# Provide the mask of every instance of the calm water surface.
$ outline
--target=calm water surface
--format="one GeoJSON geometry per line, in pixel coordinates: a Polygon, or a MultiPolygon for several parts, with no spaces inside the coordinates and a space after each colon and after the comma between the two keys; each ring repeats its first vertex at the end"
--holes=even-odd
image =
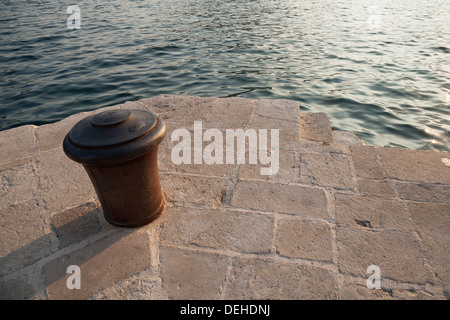
{"type": "Polygon", "coordinates": [[[335,129],[353,131],[368,144],[423,149],[450,150],[450,0],[349,1],[305,0],[180,0],[102,1],[40,1],[0,0],[0,130],[27,124],[42,124],[56,121],[75,113],[162,94],[179,94],[224,97],[236,96],[254,98],[286,98],[300,102],[304,111],[327,112],[335,129]],[[67,26],[67,6],[77,4],[81,11],[81,29],[69,30],[67,26]]]}

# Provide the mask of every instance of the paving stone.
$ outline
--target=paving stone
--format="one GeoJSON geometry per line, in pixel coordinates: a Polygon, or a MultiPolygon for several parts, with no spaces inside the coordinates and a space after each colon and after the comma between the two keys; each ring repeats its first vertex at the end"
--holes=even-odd
{"type": "Polygon", "coordinates": [[[37,299],[39,295],[39,282],[37,274],[38,272],[36,266],[33,265],[20,270],[20,272],[16,272],[0,278],[0,300],[28,300],[37,299]]]}
{"type": "Polygon", "coordinates": [[[299,155],[300,161],[300,182],[304,184],[309,184],[321,186],[329,186],[338,189],[355,189],[356,184],[352,174],[350,158],[345,155],[330,153],[331,154],[321,153],[303,153],[299,155]]]}
{"type": "Polygon", "coordinates": [[[254,110],[256,104],[254,99],[235,97],[232,98],[220,98],[214,101],[211,107],[211,110],[206,119],[205,126],[216,128],[246,128],[250,123],[254,110]]]}
{"type": "Polygon", "coordinates": [[[35,133],[38,147],[41,152],[60,147],[62,146],[64,138],[74,125],[84,118],[94,114],[94,112],[83,112],[71,116],[55,123],[48,124],[39,126],[35,128],[35,133]]]}
{"type": "Polygon", "coordinates": [[[296,149],[300,143],[299,126],[298,124],[291,121],[285,120],[281,120],[276,118],[266,117],[258,115],[254,115],[251,123],[249,128],[254,129],[259,133],[263,129],[267,129],[267,147],[269,150],[272,146],[272,129],[278,130],[278,145],[280,149],[296,149]]]}
{"type": "Polygon", "coordinates": [[[207,98],[190,96],[176,95],[160,95],[152,98],[139,100],[138,103],[142,104],[148,110],[155,113],[168,122],[171,121],[185,121],[189,122],[200,121],[206,121],[207,117],[211,110],[212,106],[217,99],[218,98],[207,98]]]}
{"type": "Polygon", "coordinates": [[[219,249],[226,249],[249,253],[266,253],[270,252],[273,236],[274,221],[273,217],[269,215],[257,214],[228,210],[221,210],[178,207],[174,207],[167,210],[165,214],[160,230],[159,237],[162,243],[198,247],[205,247],[219,249]]]}
{"type": "Polygon", "coordinates": [[[295,151],[281,149],[279,154],[278,165],[278,169],[275,174],[267,175],[263,174],[262,168],[269,168],[271,167],[276,170],[275,160],[266,165],[259,162],[256,164],[252,164],[246,163],[239,166],[238,176],[240,180],[254,180],[269,181],[283,183],[298,183],[300,178],[299,170],[300,162],[299,153],[295,151]]]}
{"type": "Polygon", "coordinates": [[[393,183],[388,180],[374,180],[361,178],[357,180],[358,188],[361,193],[365,195],[370,195],[384,197],[389,197],[391,198],[396,197],[395,189],[393,183]]]}
{"type": "Polygon", "coordinates": [[[50,212],[58,212],[70,207],[82,204],[97,198],[94,188],[87,174],[82,165],[71,160],[65,155],[61,147],[42,153],[36,157],[36,174],[38,182],[38,187],[36,191],[36,196],[44,201],[46,209],[50,212]]]}
{"type": "Polygon", "coordinates": [[[161,280],[152,275],[151,271],[147,270],[143,270],[137,274],[117,282],[111,286],[99,291],[89,298],[91,300],[157,300],[168,299],[161,286],[161,280]]]}
{"type": "Polygon", "coordinates": [[[0,137],[0,163],[10,162],[21,158],[33,156],[37,151],[37,147],[34,135],[33,130],[35,126],[30,125],[27,125],[7,130],[1,132],[0,137]]]}
{"type": "Polygon", "coordinates": [[[250,299],[254,300],[265,299],[275,300],[282,299],[288,300],[337,299],[337,286],[334,274],[330,271],[323,268],[310,265],[302,265],[293,261],[256,258],[244,258],[238,257],[233,260],[233,266],[227,287],[225,299],[245,300],[250,299]]]}
{"type": "Polygon", "coordinates": [[[255,210],[294,214],[304,217],[322,218],[324,219],[328,218],[327,207],[327,200],[324,190],[319,188],[312,188],[299,186],[274,183],[267,183],[256,181],[239,181],[237,184],[232,196],[231,205],[235,207],[247,208],[255,210]]]}
{"type": "Polygon", "coordinates": [[[97,234],[102,230],[102,226],[99,221],[99,215],[103,214],[99,203],[90,202],[85,204],[75,207],[53,215],[51,222],[59,243],[58,245],[60,249],[70,245],[77,243],[84,240],[90,236],[97,234]]]}
{"type": "Polygon", "coordinates": [[[383,169],[378,161],[378,157],[377,152],[375,147],[367,146],[352,146],[350,148],[355,170],[357,176],[363,178],[375,179],[382,180],[385,176],[383,169]]]}
{"type": "Polygon", "coordinates": [[[319,221],[311,221],[299,219],[296,217],[285,217],[280,220],[277,231],[276,245],[277,251],[280,255],[295,258],[300,258],[332,262],[332,242],[331,227],[328,223],[319,221]]]}
{"type": "Polygon", "coordinates": [[[53,248],[50,235],[51,231],[46,220],[43,210],[35,200],[31,200],[0,209],[0,277],[31,264],[48,255],[51,254],[53,248]]]}
{"type": "Polygon", "coordinates": [[[400,182],[396,182],[395,187],[398,193],[399,197],[403,199],[408,200],[427,202],[437,202],[450,203],[450,185],[438,185],[434,184],[416,183],[402,182],[398,181],[400,182]]]}
{"type": "Polygon", "coordinates": [[[408,217],[403,207],[399,201],[395,200],[348,194],[335,193],[335,206],[336,218],[338,223],[369,228],[381,228],[403,230],[409,230],[413,228],[408,217]]]}
{"type": "Polygon", "coordinates": [[[79,249],[56,258],[45,264],[42,269],[42,274],[49,299],[85,299],[91,297],[94,293],[111,285],[115,282],[128,277],[150,266],[150,251],[148,234],[143,230],[137,229],[132,231],[127,230],[116,232],[106,237],[89,244],[79,249]],[[80,289],[68,289],[67,284],[68,279],[72,274],[67,274],[67,268],[72,265],[77,265],[80,269],[80,289]]]}
{"type": "Polygon", "coordinates": [[[383,288],[379,289],[370,289],[363,285],[353,284],[346,284],[340,291],[340,299],[343,300],[396,300],[392,295],[392,290],[383,290],[383,288]]]}
{"type": "Polygon", "coordinates": [[[299,120],[300,138],[303,140],[322,142],[329,144],[333,144],[333,136],[329,119],[327,114],[322,112],[313,113],[311,112],[301,112],[299,116],[299,120]]]}
{"type": "Polygon", "coordinates": [[[168,299],[202,299],[219,299],[221,295],[221,291],[227,272],[230,262],[228,257],[211,253],[199,252],[170,247],[161,246],[160,251],[160,261],[162,288],[167,295],[168,299]]]}
{"type": "Polygon", "coordinates": [[[261,99],[257,100],[256,99],[255,114],[264,117],[293,122],[297,124],[299,120],[300,106],[298,102],[292,100],[276,99],[261,99]]]}
{"type": "Polygon", "coordinates": [[[34,166],[31,160],[27,159],[23,164],[8,169],[0,172],[0,208],[5,208],[11,205],[19,203],[24,201],[33,199],[35,190],[37,186],[34,168],[34,166]]]}
{"type": "Polygon", "coordinates": [[[450,184],[450,166],[447,166],[442,160],[450,157],[447,153],[434,151],[405,149],[385,148],[378,148],[383,165],[386,171],[387,176],[393,178],[400,180],[416,181],[426,183],[435,183],[450,184]]]}
{"type": "Polygon", "coordinates": [[[450,228],[450,204],[421,203],[415,202],[407,202],[408,211],[419,234],[426,246],[427,251],[430,255],[432,259],[433,270],[437,273],[442,282],[447,292],[450,292],[450,271],[448,267],[450,264],[450,236],[449,232],[450,228]]]}
{"type": "Polygon", "coordinates": [[[188,203],[198,205],[206,205],[210,207],[215,207],[222,206],[226,201],[232,184],[231,180],[224,178],[197,176],[176,174],[160,174],[160,181],[161,187],[166,196],[167,200],[173,203],[178,204],[188,203]]]}
{"type": "Polygon", "coordinates": [[[381,272],[381,280],[388,279],[410,283],[423,284],[427,283],[436,284],[437,280],[434,274],[430,269],[429,260],[422,250],[418,239],[412,232],[390,231],[375,231],[360,227],[346,226],[341,225],[337,229],[336,237],[337,241],[339,268],[342,274],[362,277],[367,278],[366,270],[371,265],[375,265],[379,267],[381,272]]]}
{"type": "Polygon", "coordinates": [[[364,141],[357,137],[354,133],[346,131],[334,130],[332,132],[333,138],[333,142],[336,144],[347,146],[363,146],[365,145],[364,141]]]}

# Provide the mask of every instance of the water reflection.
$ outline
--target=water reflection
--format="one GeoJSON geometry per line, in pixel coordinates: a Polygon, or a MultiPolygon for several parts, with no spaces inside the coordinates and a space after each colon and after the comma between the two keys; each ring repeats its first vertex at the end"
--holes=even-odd
{"type": "Polygon", "coordinates": [[[99,4],[91,0],[79,0],[76,4],[81,8],[81,30],[66,30],[66,4],[53,0],[35,2],[21,0],[0,3],[0,82],[2,98],[0,105],[0,130],[27,123],[41,124],[55,121],[74,113],[159,94],[186,94],[206,96],[238,96],[254,98],[284,98],[299,101],[307,111],[322,111],[328,113],[335,128],[354,132],[369,144],[429,149],[450,150],[450,23],[448,16],[450,2],[444,0],[392,1],[361,0],[357,1],[238,0],[218,1],[209,0],[133,1],[114,0],[99,4]]]}

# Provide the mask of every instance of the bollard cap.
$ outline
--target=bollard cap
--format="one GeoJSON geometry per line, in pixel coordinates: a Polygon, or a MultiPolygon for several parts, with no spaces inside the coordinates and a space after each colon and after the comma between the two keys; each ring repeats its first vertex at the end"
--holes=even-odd
{"type": "Polygon", "coordinates": [[[77,162],[88,165],[111,165],[135,159],[149,152],[157,146],[163,139],[166,133],[166,127],[163,121],[154,114],[145,110],[134,110],[118,109],[116,110],[108,110],[86,118],[78,122],[65,137],[63,144],[64,151],[68,157],[77,162]]]}

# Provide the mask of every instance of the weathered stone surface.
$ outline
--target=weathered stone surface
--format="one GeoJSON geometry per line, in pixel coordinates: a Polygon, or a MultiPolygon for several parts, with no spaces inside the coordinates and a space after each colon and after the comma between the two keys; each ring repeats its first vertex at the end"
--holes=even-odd
{"type": "Polygon", "coordinates": [[[356,184],[352,174],[351,163],[349,157],[341,154],[328,153],[303,153],[299,155],[300,161],[300,183],[322,186],[329,186],[338,189],[355,189],[356,184]]]}
{"type": "Polygon", "coordinates": [[[420,183],[396,182],[395,187],[398,193],[399,197],[403,199],[408,200],[427,202],[437,202],[450,203],[450,185],[441,185],[420,183]]]}
{"type": "Polygon", "coordinates": [[[279,148],[284,149],[296,149],[299,144],[299,128],[298,124],[291,121],[268,117],[262,116],[255,114],[252,119],[250,126],[251,129],[255,129],[258,133],[262,129],[267,129],[267,148],[270,149],[272,145],[272,129],[278,130],[278,142],[279,148]]]}
{"type": "Polygon", "coordinates": [[[418,239],[412,232],[392,231],[375,231],[360,227],[346,226],[339,226],[336,233],[338,252],[338,263],[340,271],[344,274],[362,277],[367,277],[366,271],[369,266],[373,264],[381,268],[381,282],[384,278],[403,282],[421,284],[429,283],[436,284],[438,280],[430,269],[429,260],[426,255],[422,250],[418,239]]]}
{"type": "Polygon", "coordinates": [[[273,236],[274,218],[269,215],[257,214],[228,210],[222,210],[191,208],[175,207],[167,210],[164,216],[159,235],[162,243],[191,246],[226,249],[249,253],[266,253],[270,252],[273,236]]]}
{"type": "Polygon", "coordinates": [[[222,205],[226,200],[232,183],[229,179],[223,178],[173,174],[161,174],[160,179],[161,187],[169,201],[178,204],[183,204],[187,203],[201,205],[207,205],[213,208],[222,205]]]}
{"type": "Polygon", "coordinates": [[[401,180],[415,181],[427,183],[435,183],[450,184],[450,166],[448,166],[441,160],[450,157],[447,153],[443,152],[406,149],[384,148],[378,148],[384,168],[385,168],[387,176],[393,178],[401,180]]]}
{"type": "Polygon", "coordinates": [[[309,112],[301,112],[299,118],[300,138],[303,140],[314,141],[321,142],[329,144],[333,143],[333,136],[329,119],[327,114],[322,112],[315,113],[309,112]]]}
{"type": "Polygon", "coordinates": [[[354,133],[346,131],[334,130],[332,132],[333,136],[333,140],[335,144],[337,144],[345,146],[351,146],[355,145],[357,146],[361,146],[365,145],[364,141],[358,138],[354,133]]]}
{"type": "Polygon", "coordinates": [[[335,193],[335,206],[336,218],[338,223],[369,228],[381,228],[403,230],[413,229],[408,217],[400,202],[395,200],[348,194],[335,193]]]}
{"type": "Polygon", "coordinates": [[[357,180],[358,188],[361,194],[368,195],[383,197],[389,197],[391,198],[396,197],[395,189],[393,183],[389,180],[375,180],[361,178],[357,180]]]}
{"type": "Polygon", "coordinates": [[[57,148],[40,154],[36,158],[36,174],[38,182],[38,186],[36,196],[44,201],[46,209],[50,211],[61,211],[66,208],[78,205],[97,198],[94,188],[87,174],[82,165],[71,160],[65,155],[61,148],[57,148]]]}
{"type": "Polygon", "coordinates": [[[56,214],[52,217],[51,222],[57,238],[59,248],[63,248],[72,244],[78,243],[92,235],[98,234],[102,230],[102,226],[99,221],[98,217],[102,214],[99,203],[90,202],[56,214]]]}
{"type": "Polygon", "coordinates": [[[34,199],[21,203],[0,209],[0,277],[31,264],[40,259],[50,254],[53,248],[50,235],[51,231],[42,208],[34,199]]]}
{"type": "MultiPolygon", "coordinates": [[[[239,98],[206,98],[182,96],[159,96],[74,115],[57,123],[38,127],[26,126],[0,132],[0,299],[7,299],[359,299],[448,299],[449,285],[449,180],[450,156],[444,152],[405,150],[367,146],[352,133],[331,131],[326,115],[300,113],[297,102],[284,100],[255,100],[239,98]],[[64,136],[77,121],[93,113],[122,108],[150,110],[161,116],[167,124],[167,136],[157,149],[162,188],[167,197],[166,210],[154,223],[140,229],[120,229],[108,224],[104,218],[91,182],[82,166],[67,158],[61,147],[64,136]],[[202,121],[203,130],[218,128],[225,138],[226,129],[268,129],[268,147],[272,144],[270,129],[279,129],[280,164],[276,175],[263,176],[260,170],[269,166],[262,163],[249,164],[249,142],[247,142],[245,164],[222,165],[192,164],[175,165],[170,153],[178,142],[170,140],[175,129],[185,128],[191,133],[192,161],[194,121],[202,121]],[[81,290],[69,290],[66,285],[68,265],[81,266],[81,290]],[[373,264],[381,268],[381,290],[366,288],[367,267],[373,264]],[[319,119],[304,133],[319,141],[301,140],[301,116],[319,119]]],[[[204,140],[201,152],[211,142],[204,140]]],[[[224,138],[224,153],[229,145],[224,138]]]]}
{"type": "Polygon", "coordinates": [[[93,300],[158,300],[167,299],[167,297],[161,286],[161,280],[153,275],[150,270],[144,270],[135,275],[115,283],[111,286],[99,291],[88,299],[93,300]]]}
{"type": "Polygon", "coordinates": [[[449,267],[450,263],[450,232],[450,204],[421,203],[411,202],[407,202],[408,211],[421,238],[425,243],[427,252],[429,253],[432,259],[433,270],[437,273],[442,282],[445,289],[450,293],[450,271],[449,267]]]}
{"type": "Polygon", "coordinates": [[[302,265],[293,261],[256,258],[252,259],[246,258],[235,258],[233,261],[233,266],[226,292],[225,299],[283,299],[290,300],[313,299],[337,299],[337,287],[334,274],[328,270],[310,265],[302,265]]]}
{"type": "Polygon", "coordinates": [[[324,218],[328,218],[326,196],[324,190],[317,188],[312,188],[299,186],[274,183],[267,183],[256,181],[239,181],[237,184],[232,196],[231,205],[235,207],[246,208],[263,211],[295,214],[305,217],[324,218]]]}
{"type": "Polygon", "coordinates": [[[139,100],[138,103],[142,104],[146,109],[159,115],[163,120],[170,121],[185,121],[189,122],[198,121],[205,121],[211,110],[212,106],[217,99],[218,98],[206,98],[190,96],[174,95],[160,95],[152,98],[139,100]]]}
{"type": "Polygon", "coordinates": [[[0,203],[0,208],[6,208],[9,206],[25,201],[33,199],[37,185],[34,169],[34,166],[31,160],[27,160],[25,163],[0,172],[0,194],[1,198],[0,203]]]}
{"type": "Polygon", "coordinates": [[[10,162],[11,161],[26,157],[30,157],[34,155],[37,151],[37,147],[34,135],[33,130],[35,126],[30,125],[22,126],[1,132],[0,137],[0,163],[10,162]]]}
{"type": "Polygon", "coordinates": [[[325,261],[331,262],[333,257],[332,252],[332,242],[331,227],[328,223],[319,221],[312,221],[300,219],[296,217],[285,217],[280,220],[277,232],[276,245],[277,251],[280,255],[289,257],[325,261]]]}
{"type": "Polygon", "coordinates": [[[274,170],[276,165],[275,163],[270,163],[266,165],[260,163],[252,164],[247,163],[239,165],[238,176],[240,180],[255,180],[270,181],[282,183],[298,183],[300,179],[299,169],[300,163],[299,153],[296,151],[281,149],[279,155],[278,170],[275,174],[267,175],[263,175],[264,171],[261,171],[262,168],[269,168],[271,165],[274,170]]]}
{"type": "Polygon", "coordinates": [[[226,277],[228,267],[230,263],[230,258],[221,255],[209,253],[192,251],[169,247],[162,246],[160,249],[160,258],[162,287],[167,295],[168,299],[219,299],[221,296],[221,290],[226,277]]]}
{"type": "Polygon", "coordinates": [[[39,282],[37,274],[38,272],[36,266],[32,265],[23,269],[19,272],[13,273],[3,277],[0,277],[0,300],[25,300],[36,299],[39,295],[39,282]]]}
{"type": "Polygon", "coordinates": [[[205,125],[209,127],[218,128],[240,128],[245,129],[250,123],[255,107],[255,100],[246,98],[235,97],[233,98],[222,98],[215,100],[211,107],[211,110],[206,119],[205,125]]]}
{"type": "Polygon", "coordinates": [[[357,176],[362,178],[377,179],[383,179],[385,175],[380,163],[378,161],[378,157],[377,152],[375,147],[367,146],[352,146],[350,148],[355,170],[357,176]]]}
{"type": "Polygon", "coordinates": [[[109,286],[117,281],[130,276],[150,266],[150,252],[148,235],[144,230],[137,230],[116,232],[106,237],[89,244],[73,252],[68,253],[52,260],[43,266],[42,270],[42,274],[49,299],[85,299],[90,297],[96,292],[109,286]],[[66,273],[67,268],[72,265],[80,266],[80,271],[81,289],[68,289],[66,282],[70,275],[66,273]]]}
{"type": "Polygon", "coordinates": [[[39,126],[35,128],[35,133],[38,147],[41,152],[60,147],[62,147],[63,141],[66,135],[72,128],[77,122],[95,113],[93,112],[83,112],[71,116],[55,123],[43,125],[39,126]]]}
{"type": "Polygon", "coordinates": [[[300,110],[300,104],[296,101],[280,99],[259,99],[261,100],[256,100],[255,115],[270,118],[281,120],[290,121],[296,125],[298,121],[300,110]]]}
{"type": "Polygon", "coordinates": [[[396,300],[392,295],[391,290],[384,290],[383,288],[379,289],[370,289],[363,285],[353,284],[346,284],[340,291],[340,299],[345,300],[396,300]]]}

